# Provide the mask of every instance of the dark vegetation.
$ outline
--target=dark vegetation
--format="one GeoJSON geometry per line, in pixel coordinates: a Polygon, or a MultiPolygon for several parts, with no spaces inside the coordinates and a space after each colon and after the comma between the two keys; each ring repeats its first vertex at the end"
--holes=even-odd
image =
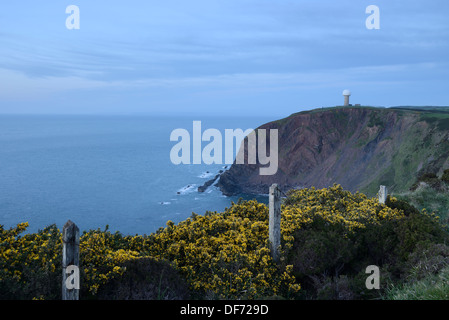
{"type": "Polygon", "coordinates": [[[100,289],[98,293],[98,299],[107,300],[181,300],[190,298],[188,286],[185,280],[173,266],[166,261],[157,261],[151,258],[143,258],[139,259],[127,261],[121,265],[126,268],[126,272],[121,277],[113,279],[100,289]]]}
{"type": "Polygon", "coordinates": [[[387,205],[404,211],[405,218],[397,220],[387,221],[379,225],[370,225],[351,236],[347,236],[345,229],[340,226],[326,223],[321,219],[315,219],[313,223],[295,233],[294,247],[287,254],[287,264],[293,264],[295,275],[303,288],[302,297],[308,299],[380,299],[388,293],[389,288],[411,280],[412,275],[417,279],[425,273],[416,272],[417,265],[423,271],[437,273],[449,264],[449,236],[445,229],[432,217],[422,213],[405,201],[398,201],[392,202],[388,199],[387,205]],[[366,276],[365,270],[368,265],[378,265],[381,271],[381,290],[368,290],[365,285],[366,276]]]}
{"type": "MultiPolygon", "coordinates": [[[[235,291],[233,297],[247,297],[245,287],[258,278],[273,282],[264,287],[253,287],[260,292],[253,297],[260,299],[359,299],[442,298],[448,295],[449,286],[442,285],[435,289],[449,274],[449,234],[446,227],[435,216],[419,210],[407,201],[388,198],[386,207],[374,207],[376,214],[387,208],[401,214],[402,218],[380,219],[378,223],[363,222],[365,226],[349,232],[344,223],[334,222],[328,217],[314,213],[314,205],[325,211],[333,207],[337,214],[345,214],[348,207],[361,202],[360,210],[370,210],[362,194],[352,194],[335,187],[319,193],[310,191],[310,196],[305,199],[292,193],[285,200],[283,209],[288,213],[298,207],[313,219],[293,231],[289,247],[284,238],[281,262],[276,266],[265,254],[263,248],[266,244],[263,238],[259,238],[260,256],[253,256],[248,251],[248,258],[255,257],[256,266],[248,262],[242,253],[237,253],[238,260],[223,260],[220,248],[207,264],[202,264],[200,253],[193,257],[187,250],[190,242],[205,243],[207,248],[230,230],[242,230],[243,223],[258,235],[264,234],[266,226],[266,206],[253,201],[241,201],[222,213],[210,213],[203,217],[196,215],[191,222],[178,227],[171,223],[156,235],[132,237],[106,231],[90,231],[84,234],[82,271],[81,294],[82,299],[218,299],[231,292],[233,277],[240,277],[252,270],[254,278],[241,278],[242,291],[235,291]],[[277,281],[281,281],[283,271],[290,268],[292,277],[288,280],[301,284],[301,289],[292,295],[282,290],[275,294],[270,289],[277,281]],[[364,284],[368,276],[365,272],[368,265],[377,265],[381,271],[381,286],[379,290],[368,290],[364,284]],[[218,282],[212,286],[215,292],[195,289],[191,284],[206,285],[210,271],[226,274],[230,282],[223,285],[218,282]],[[181,247],[167,236],[181,231],[188,236],[181,247]],[[261,270],[257,265],[264,259],[267,263],[261,270]],[[261,274],[256,277],[257,272],[270,272],[270,276],[261,274]],[[198,262],[189,265],[189,256],[198,262]],[[116,268],[123,271],[111,276],[116,268]],[[219,271],[220,265],[226,266],[227,270],[219,271]],[[151,251],[159,246],[162,251],[151,251]],[[89,256],[89,251],[95,251],[95,255],[89,256]],[[220,232],[216,233],[216,226],[220,226],[220,232]],[[129,250],[127,259],[124,250],[129,250]],[[210,236],[208,228],[212,227],[210,236]]],[[[15,256],[0,261],[0,299],[59,299],[61,287],[61,253],[60,233],[54,225],[34,234],[19,236],[21,228],[6,230],[0,229],[1,254],[5,256],[12,250],[17,250],[15,256]]],[[[424,175],[420,181],[435,180],[435,175],[424,175]]],[[[223,250],[228,250],[225,243],[232,239],[223,237],[223,250]]],[[[254,242],[254,238],[247,238],[246,243],[254,242]]],[[[209,254],[217,250],[210,247],[209,254]]]]}

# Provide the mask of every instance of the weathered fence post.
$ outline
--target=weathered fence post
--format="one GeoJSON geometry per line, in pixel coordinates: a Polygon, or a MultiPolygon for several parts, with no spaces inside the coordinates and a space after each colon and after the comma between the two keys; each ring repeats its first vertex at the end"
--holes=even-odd
{"type": "Polygon", "coordinates": [[[380,185],[380,187],[378,195],[379,199],[379,203],[384,204],[385,204],[387,199],[388,191],[386,186],[380,185]]]}
{"type": "Polygon", "coordinates": [[[280,229],[281,217],[281,192],[277,184],[273,184],[269,189],[269,238],[271,254],[274,261],[278,262],[280,255],[279,250],[281,233],[280,229]]]}
{"type": "Polygon", "coordinates": [[[79,300],[79,291],[80,287],[79,270],[79,228],[71,221],[69,219],[63,227],[63,253],[62,270],[63,274],[62,279],[62,300],[79,300]]]}

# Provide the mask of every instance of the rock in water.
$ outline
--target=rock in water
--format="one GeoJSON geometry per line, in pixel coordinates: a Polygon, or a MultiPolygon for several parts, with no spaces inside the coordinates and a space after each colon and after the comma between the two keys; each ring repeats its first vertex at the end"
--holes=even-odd
{"type": "Polygon", "coordinates": [[[220,174],[217,174],[213,179],[209,180],[203,185],[199,187],[198,188],[198,192],[202,192],[206,191],[208,187],[212,185],[220,176],[220,174]]]}

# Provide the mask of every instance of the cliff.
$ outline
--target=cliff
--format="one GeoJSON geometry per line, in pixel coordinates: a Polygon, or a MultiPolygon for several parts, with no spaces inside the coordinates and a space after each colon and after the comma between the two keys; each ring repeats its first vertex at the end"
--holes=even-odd
{"type": "MultiPolygon", "coordinates": [[[[266,194],[271,183],[277,183],[285,190],[292,188],[313,187],[319,188],[331,186],[335,183],[341,184],[344,188],[353,192],[360,191],[370,195],[375,195],[380,185],[387,185],[390,191],[400,192],[408,189],[416,180],[417,176],[427,172],[441,174],[443,170],[449,167],[449,113],[445,109],[437,110],[410,108],[337,107],[300,112],[283,119],[267,123],[258,128],[263,129],[278,129],[279,139],[279,160],[277,173],[270,176],[259,175],[259,164],[233,164],[230,169],[221,175],[217,184],[224,195],[249,194],[266,194]]],[[[247,147],[245,143],[245,155],[247,147]]]]}

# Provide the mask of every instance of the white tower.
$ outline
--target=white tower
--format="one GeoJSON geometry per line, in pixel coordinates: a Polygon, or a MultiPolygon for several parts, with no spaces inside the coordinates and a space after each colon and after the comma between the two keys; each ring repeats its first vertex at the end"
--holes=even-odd
{"type": "Polygon", "coordinates": [[[346,90],[343,91],[344,101],[344,106],[349,106],[349,97],[351,94],[351,92],[350,91],[346,89],[346,90]]]}

